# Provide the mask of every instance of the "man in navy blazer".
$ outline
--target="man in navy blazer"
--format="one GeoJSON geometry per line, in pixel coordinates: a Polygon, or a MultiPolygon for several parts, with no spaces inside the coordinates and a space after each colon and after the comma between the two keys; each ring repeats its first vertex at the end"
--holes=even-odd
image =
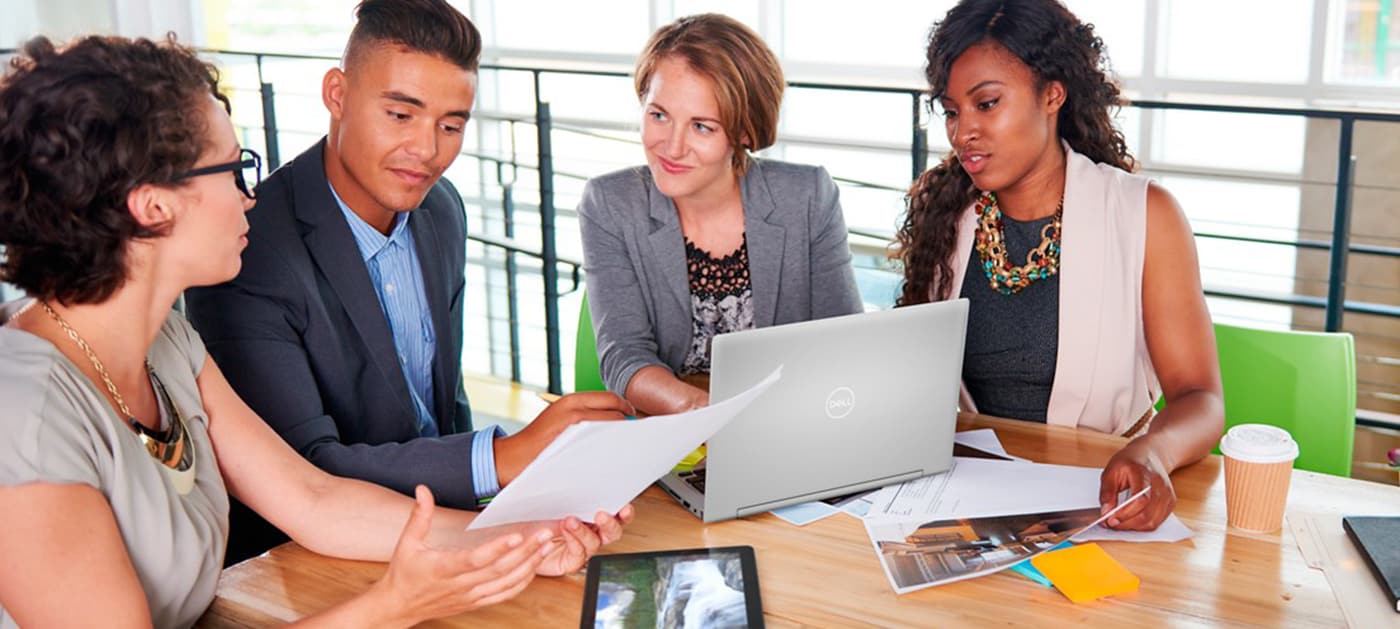
{"type": "MultiPolygon", "coordinates": [[[[499,428],[474,433],[461,375],[466,224],[462,198],[442,175],[459,153],[475,93],[480,39],[472,23],[441,0],[375,0],[363,2],[340,68],[330,69],[323,80],[322,96],[331,115],[330,134],[258,185],[241,273],[227,284],[188,291],[187,311],[210,353],[239,395],[298,452],[332,474],[370,481],[412,496],[417,483],[428,485],[441,505],[472,509],[507,485],[564,427],[581,420],[621,419],[632,408],[611,393],[574,394],[553,404],[521,432],[507,437],[499,428]]],[[[259,552],[284,538],[244,506],[233,506],[228,562],[259,552]]]]}

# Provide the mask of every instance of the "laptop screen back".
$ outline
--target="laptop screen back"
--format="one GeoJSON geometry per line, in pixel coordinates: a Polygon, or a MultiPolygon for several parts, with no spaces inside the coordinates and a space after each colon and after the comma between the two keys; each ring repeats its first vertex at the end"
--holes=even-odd
{"type": "Polygon", "coordinates": [[[776,507],[872,488],[945,470],[950,464],[960,382],[968,303],[962,299],[732,333],[715,337],[712,348],[711,399],[717,401],[739,394],[782,364],[783,379],[709,441],[705,520],[715,521],[769,510],[776,507]]]}

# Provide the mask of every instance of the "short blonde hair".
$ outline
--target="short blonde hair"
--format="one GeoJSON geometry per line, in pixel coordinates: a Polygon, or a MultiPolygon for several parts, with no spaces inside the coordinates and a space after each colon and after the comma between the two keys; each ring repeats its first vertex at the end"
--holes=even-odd
{"type": "Polygon", "coordinates": [[[634,74],[635,87],[639,98],[644,98],[657,65],[663,60],[674,57],[685,61],[690,68],[708,78],[713,84],[720,115],[720,123],[729,138],[734,153],[733,167],[741,173],[748,167],[748,151],[757,151],[773,145],[776,140],[778,119],[785,83],[781,67],[775,55],[752,29],[725,15],[708,13],[681,18],[655,32],[639,57],[634,74]]]}

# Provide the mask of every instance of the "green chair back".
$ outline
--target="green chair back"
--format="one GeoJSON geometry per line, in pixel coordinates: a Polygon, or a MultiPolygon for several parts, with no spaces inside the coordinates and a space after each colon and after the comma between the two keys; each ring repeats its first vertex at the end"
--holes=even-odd
{"type": "Polygon", "coordinates": [[[1287,429],[1299,444],[1300,453],[1294,468],[1350,477],[1355,429],[1357,383],[1354,341],[1351,334],[1264,330],[1216,324],[1215,330],[1226,410],[1225,418],[1226,428],[1243,423],[1264,423],[1287,429]]]}
{"type": "Polygon", "coordinates": [[[597,353],[595,333],[592,324],[587,295],[586,292],[582,298],[578,321],[575,350],[575,391],[602,391],[606,389],[601,376],[597,353]]]}

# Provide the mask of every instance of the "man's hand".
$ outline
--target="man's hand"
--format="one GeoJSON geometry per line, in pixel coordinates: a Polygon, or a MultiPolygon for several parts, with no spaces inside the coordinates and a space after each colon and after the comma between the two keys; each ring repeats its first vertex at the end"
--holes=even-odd
{"type": "Polygon", "coordinates": [[[519,433],[494,440],[494,450],[498,480],[502,488],[512,482],[531,461],[568,426],[581,421],[596,421],[619,420],[636,413],[632,405],[617,395],[606,392],[582,392],[564,396],[550,405],[519,433]]]}

